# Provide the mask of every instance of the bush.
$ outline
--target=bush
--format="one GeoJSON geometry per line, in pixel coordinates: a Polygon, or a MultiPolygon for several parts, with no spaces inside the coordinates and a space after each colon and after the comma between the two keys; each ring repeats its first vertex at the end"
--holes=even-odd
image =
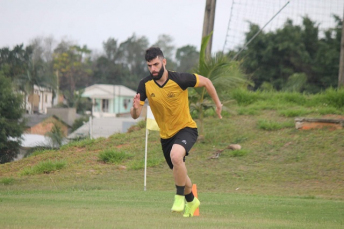
{"type": "Polygon", "coordinates": [[[249,105],[259,100],[259,92],[254,92],[242,89],[236,89],[238,90],[233,90],[232,94],[231,92],[231,97],[236,100],[238,104],[244,106],[249,105]]]}
{"type": "Polygon", "coordinates": [[[273,99],[275,97],[284,102],[295,104],[303,106],[306,102],[307,98],[306,95],[303,94],[298,92],[278,92],[280,93],[275,93],[275,96],[272,96],[273,99]]]}
{"type": "Polygon", "coordinates": [[[26,175],[43,174],[48,174],[54,171],[56,171],[66,167],[66,162],[62,160],[60,161],[53,161],[49,160],[47,161],[43,161],[38,164],[35,166],[29,168],[25,168],[21,173],[22,175],[26,175]]]}
{"type": "Polygon", "coordinates": [[[240,149],[242,150],[234,150],[230,152],[230,156],[233,157],[241,157],[246,155],[247,153],[248,155],[248,151],[244,149],[240,149]]]}
{"type": "Polygon", "coordinates": [[[281,116],[288,117],[298,117],[306,115],[310,113],[312,113],[312,111],[309,111],[304,108],[301,108],[297,109],[291,109],[283,110],[279,111],[279,113],[281,116]]]}
{"type": "Polygon", "coordinates": [[[129,155],[124,152],[120,151],[116,151],[115,149],[107,149],[109,150],[105,150],[101,152],[100,152],[98,157],[100,161],[102,161],[106,163],[112,163],[116,164],[121,163],[125,160],[132,157],[132,155],[129,155]]]}
{"type": "Polygon", "coordinates": [[[73,132],[79,128],[80,127],[84,125],[84,123],[89,121],[89,116],[86,116],[79,118],[75,120],[72,126],[71,131],[73,132]]]}
{"type": "Polygon", "coordinates": [[[280,129],[294,127],[294,122],[285,122],[279,123],[281,122],[276,122],[268,120],[259,120],[257,124],[259,129],[267,130],[269,131],[278,130],[280,129]]]}
{"type": "Polygon", "coordinates": [[[344,106],[344,88],[336,90],[337,89],[329,88],[331,89],[327,89],[324,93],[320,94],[323,96],[323,100],[322,100],[324,103],[337,108],[343,108],[344,106]]]}
{"type": "Polygon", "coordinates": [[[26,154],[25,157],[35,156],[41,154],[42,154],[48,151],[53,150],[53,148],[45,146],[38,146],[28,149],[26,154]]]}
{"type": "Polygon", "coordinates": [[[7,177],[3,178],[0,180],[0,184],[1,183],[5,185],[9,185],[13,183],[14,183],[15,179],[13,178],[5,178],[7,177]]]}

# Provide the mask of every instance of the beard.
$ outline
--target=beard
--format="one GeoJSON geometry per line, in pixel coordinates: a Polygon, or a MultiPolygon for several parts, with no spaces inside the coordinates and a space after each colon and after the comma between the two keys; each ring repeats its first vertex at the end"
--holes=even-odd
{"type": "Polygon", "coordinates": [[[164,71],[164,66],[162,66],[160,70],[161,71],[159,71],[157,76],[155,76],[151,73],[150,72],[151,77],[155,80],[160,80],[162,78],[164,71]]]}

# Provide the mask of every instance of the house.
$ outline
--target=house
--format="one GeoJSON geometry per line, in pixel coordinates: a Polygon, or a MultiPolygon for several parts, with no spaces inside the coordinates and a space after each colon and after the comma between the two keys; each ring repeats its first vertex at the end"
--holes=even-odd
{"type": "Polygon", "coordinates": [[[66,137],[68,135],[68,131],[71,126],[66,123],[56,116],[55,115],[35,114],[25,114],[24,117],[26,119],[27,123],[27,127],[25,131],[23,131],[27,134],[30,134],[45,135],[52,130],[52,129],[54,125],[58,125],[66,137]]]}
{"type": "Polygon", "coordinates": [[[18,155],[14,158],[14,161],[20,160],[26,156],[28,152],[31,148],[40,147],[46,147],[48,148],[53,146],[49,137],[36,134],[22,134],[21,138],[22,138],[21,144],[20,146],[18,155]]]}
{"type": "Polygon", "coordinates": [[[133,97],[137,94],[135,91],[124,86],[120,85],[95,84],[86,88],[81,96],[91,98],[93,106],[92,109],[92,113],[94,117],[114,117],[125,116],[129,114],[132,106],[133,101],[133,97]]]}
{"type": "Polygon", "coordinates": [[[26,95],[24,99],[25,99],[25,106],[26,112],[30,114],[35,113],[47,113],[47,108],[52,107],[53,103],[53,94],[52,89],[38,86],[34,84],[33,91],[30,95],[26,95]]]}
{"type": "MultiPolygon", "coordinates": [[[[68,136],[68,131],[70,128],[70,126],[55,115],[35,114],[25,114],[23,118],[26,120],[26,129],[21,136],[22,141],[21,142],[19,154],[17,156],[14,160],[19,160],[23,158],[31,148],[40,147],[46,147],[50,148],[52,147],[56,147],[50,138],[46,134],[51,131],[54,125],[56,125],[60,128],[64,135],[64,136],[68,136]]],[[[61,144],[66,144],[68,140],[64,139],[61,144]]]]}

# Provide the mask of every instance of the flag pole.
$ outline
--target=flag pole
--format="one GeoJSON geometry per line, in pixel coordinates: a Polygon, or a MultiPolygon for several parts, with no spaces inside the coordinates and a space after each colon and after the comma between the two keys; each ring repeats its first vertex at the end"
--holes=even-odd
{"type": "Polygon", "coordinates": [[[144,176],[144,191],[146,191],[146,184],[147,168],[147,153],[148,137],[149,131],[146,127],[146,132],[145,147],[145,161],[144,176]]]}

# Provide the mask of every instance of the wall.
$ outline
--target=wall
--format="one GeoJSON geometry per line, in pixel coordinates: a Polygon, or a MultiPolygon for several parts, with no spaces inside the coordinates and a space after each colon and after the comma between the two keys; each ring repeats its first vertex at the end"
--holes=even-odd
{"type": "Polygon", "coordinates": [[[49,132],[50,132],[55,123],[60,126],[61,129],[65,135],[66,137],[68,134],[68,127],[54,117],[49,117],[42,122],[30,128],[25,131],[26,133],[35,134],[44,135],[49,132]]]}
{"type": "Polygon", "coordinates": [[[63,121],[69,125],[72,126],[76,118],[76,108],[48,108],[47,110],[47,114],[50,115],[54,115],[56,116],[63,121]]]}

